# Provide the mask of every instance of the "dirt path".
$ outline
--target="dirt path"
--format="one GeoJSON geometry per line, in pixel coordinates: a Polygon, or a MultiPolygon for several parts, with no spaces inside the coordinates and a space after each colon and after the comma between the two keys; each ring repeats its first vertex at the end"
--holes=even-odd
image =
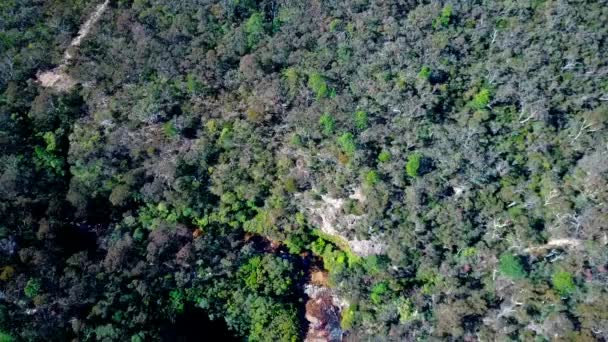
{"type": "Polygon", "coordinates": [[[524,250],[525,253],[532,253],[542,251],[548,249],[559,247],[564,247],[577,248],[581,246],[581,240],[573,239],[564,238],[560,239],[554,239],[549,241],[544,245],[529,247],[524,250]]]}
{"type": "Polygon", "coordinates": [[[77,82],[67,74],[67,67],[73,58],[72,49],[79,47],[82,42],[88,35],[91,29],[99,20],[108,7],[109,3],[109,0],[105,0],[102,4],[98,5],[78,31],[78,35],[74,38],[64,53],[64,56],[61,64],[52,70],[37,73],[38,80],[43,87],[48,87],[53,88],[58,91],[66,91],[72,88],[77,82]]]}

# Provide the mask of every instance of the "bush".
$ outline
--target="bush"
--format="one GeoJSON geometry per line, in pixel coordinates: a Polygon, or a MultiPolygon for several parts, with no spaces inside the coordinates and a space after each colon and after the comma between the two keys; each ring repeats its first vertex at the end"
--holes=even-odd
{"type": "Polygon", "coordinates": [[[433,28],[437,29],[442,27],[446,27],[449,25],[452,15],[453,9],[452,5],[448,4],[446,4],[442,10],[440,16],[433,21],[433,28]]]}
{"type": "Polygon", "coordinates": [[[419,173],[420,165],[422,159],[422,155],[419,153],[414,153],[408,157],[408,160],[406,166],[406,172],[408,176],[413,178],[417,177],[419,173]]]}
{"type": "Polygon", "coordinates": [[[381,163],[385,163],[391,160],[391,155],[389,151],[383,150],[378,156],[378,161],[383,162],[381,163]]]}
{"type": "Polygon", "coordinates": [[[388,285],[385,281],[380,283],[376,284],[372,289],[370,297],[373,303],[377,305],[380,304],[384,296],[388,291],[388,285]]]}
{"type": "Polygon", "coordinates": [[[356,111],[354,115],[354,119],[355,127],[359,130],[363,130],[367,128],[368,126],[368,114],[364,111],[356,111]]]}
{"type": "Polygon", "coordinates": [[[475,109],[482,109],[486,107],[489,104],[490,100],[490,92],[487,88],[483,88],[475,95],[471,103],[471,106],[475,109]]]}
{"type": "Polygon", "coordinates": [[[13,337],[7,333],[0,331],[0,342],[10,342],[14,341],[13,337]]]}
{"type": "Polygon", "coordinates": [[[369,171],[365,174],[365,183],[368,185],[372,186],[376,184],[380,181],[380,178],[377,172],[373,170],[369,171]]]}
{"type": "Polygon", "coordinates": [[[29,279],[24,289],[24,294],[29,298],[33,298],[39,295],[41,290],[41,284],[40,280],[36,279],[29,279]]]}
{"type": "Polygon", "coordinates": [[[308,85],[314,93],[317,100],[328,96],[329,90],[327,83],[324,77],[318,73],[314,72],[309,75],[308,85]]]}
{"type": "Polygon", "coordinates": [[[247,38],[247,44],[250,49],[255,47],[258,44],[262,37],[264,32],[264,26],[263,17],[261,13],[255,13],[245,22],[245,31],[247,38]]]}
{"type": "Polygon", "coordinates": [[[552,279],[552,283],[554,288],[560,295],[565,296],[569,295],[574,291],[576,287],[574,283],[572,275],[568,272],[564,271],[558,271],[553,274],[552,279]]]}
{"type": "Polygon", "coordinates": [[[513,279],[521,279],[526,277],[526,272],[520,260],[520,258],[509,253],[505,253],[500,258],[500,263],[499,267],[502,274],[509,277],[513,279]]]}
{"type": "Polygon", "coordinates": [[[323,133],[327,135],[329,135],[333,134],[335,127],[335,121],[332,116],[328,113],[324,113],[320,118],[319,120],[319,124],[321,125],[323,133]]]}
{"type": "Polygon", "coordinates": [[[427,66],[423,66],[419,72],[418,74],[418,78],[419,78],[422,80],[428,80],[430,77],[431,73],[431,69],[427,66]]]}
{"type": "Polygon", "coordinates": [[[338,139],[338,143],[343,151],[348,155],[351,156],[355,153],[356,147],[352,133],[343,133],[338,139]]]}

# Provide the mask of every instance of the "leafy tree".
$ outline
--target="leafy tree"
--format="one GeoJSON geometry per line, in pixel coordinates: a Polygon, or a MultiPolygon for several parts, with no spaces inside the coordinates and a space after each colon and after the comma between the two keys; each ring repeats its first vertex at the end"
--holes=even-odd
{"type": "Polygon", "coordinates": [[[568,272],[564,271],[556,271],[552,276],[552,282],[553,286],[558,293],[563,296],[570,295],[576,288],[573,279],[572,274],[568,272]]]}
{"type": "Polygon", "coordinates": [[[431,68],[425,65],[420,70],[418,74],[418,78],[422,80],[427,80],[429,79],[431,74],[431,68]]]}
{"type": "Polygon", "coordinates": [[[377,172],[373,170],[369,170],[365,175],[365,183],[368,185],[372,186],[376,184],[380,181],[380,178],[377,172]]]}
{"type": "Polygon", "coordinates": [[[335,121],[333,117],[328,113],[324,113],[320,118],[319,120],[319,124],[321,125],[323,133],[327,135],[330,135],[334,133],[335,125],[335,121]]]}
{"type": "Polygon", "coordinates": [[[490,101],[490,92],[487,88],[482,88],[478,93],[474,95],[473,99],[471,102],[471,106],[475,109],[481,109],[486,108],[490,101]]]}
{"type": "Polygon", "coordinates": [[[441,12],[440,16],[433,21],[433,28],[438,29],[438,28],[447,27],[449,24],[452,16],[453,8],[451,4],[446,4],[443,8],[441,12]]]}
{"type": "Polygon", "coordinates": [[[288,294],[291,290],[294,283],[292,278],[294,270],[293,265],[286,260],[270,255],[256,256],[249,259],[239,270],[239,276],[244,282],[247,288],[252,291],[271,295],[282,296],[288,294]]]}
{"type": "Polygon", "coordinates": [[[338,139],[338,143],[343,151],[349,156],[353,156],[355,152],[356,148],[355,142],[352,133],[346,132],[348,133],[343,133],[338,139]]]}
{"type": "Polygon", "coordinates": [[[258,12],[253,14],[247,19],[244,30],[246,34],[247,38],[247,45],[250,49],[255,48],[262,38],[264,34],[264,19],[261,13],[258,12]]]}
{"type": "Polygon", "coordinates": [[[391,155],[389,151],[383,150],[383,152],[382,150],[378,156],[378,161],[383,162],[381,163],[386,163],[390,161],[391,159],[391,155]]]}
{"type": "Polygon", "coordinates": [[[526,277],[526,272],[521,262],[519,257],[509,253],[504,253],[500,258],[500,272],[504,275],[509,277],[513,279],[521,279],[526,277]]]}
{"type": "Polygon", "coordinates": [[[32,278],[28,280],[24,289],[24,294],[29,298],[33,298],[39,295],[41,290],[42,285],[40,280],[38,279],[32,278]]]}
{"type": "Polygon", "coordinates": [[[367,128],[368,126],[368,121],[369,121],[367,112],[360,110],[355,112],[354,116],[354,120],[355,126],[358,130],[363,130],[367,128]]]}
{"type": "Polygon", "coordinates": [[[419,175],[419,171],[422,158],[422,154],[418,153],[412,153],[408,158],[406,165],[406,172],[408,176],[414,178],[418,176],[419,175]]]}
{"type": "Polygon", "coordinates": [[[309,74],[308,85],[314,93],[317,100],[329,96],[329,88],[326,81],[324,76],[316,72],[309,74]]]}

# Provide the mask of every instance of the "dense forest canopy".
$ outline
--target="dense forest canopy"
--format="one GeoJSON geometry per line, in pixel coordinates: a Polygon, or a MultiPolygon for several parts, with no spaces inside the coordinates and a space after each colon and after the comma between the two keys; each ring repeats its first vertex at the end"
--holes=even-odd
{"type": "Polygon", "coordinates": [[[533,0],[529,1],[297,0],[1,0],[0,5],[0,341],[188,341],[223,333],[223,340],[274,341],[510,341],[608,341],[608,1],[533,0]]]}

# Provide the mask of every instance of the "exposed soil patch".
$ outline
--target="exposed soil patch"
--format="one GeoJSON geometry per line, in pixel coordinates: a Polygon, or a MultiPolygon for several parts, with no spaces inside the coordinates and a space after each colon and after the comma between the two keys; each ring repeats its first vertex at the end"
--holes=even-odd
{"type": "Polygon", "coordinates": [[[37,78],[41,85],[44,87],[52,88],[60,92],[64,92],[69,90],[76,85],[77,81],[68,75],[67,71],[67,67],[73,58],[73,50],[78,48],[82,42],[88,35],[91,29],[99,20],[108,7],[109,3],[109,0],[105,0],[102,4],[98,5],[94,11],[80,28],[77,36],[72,41],[67,49],[66,49],[62,63],[54,69],[42,72],[41,70],[37,74],[37,78]]]}

